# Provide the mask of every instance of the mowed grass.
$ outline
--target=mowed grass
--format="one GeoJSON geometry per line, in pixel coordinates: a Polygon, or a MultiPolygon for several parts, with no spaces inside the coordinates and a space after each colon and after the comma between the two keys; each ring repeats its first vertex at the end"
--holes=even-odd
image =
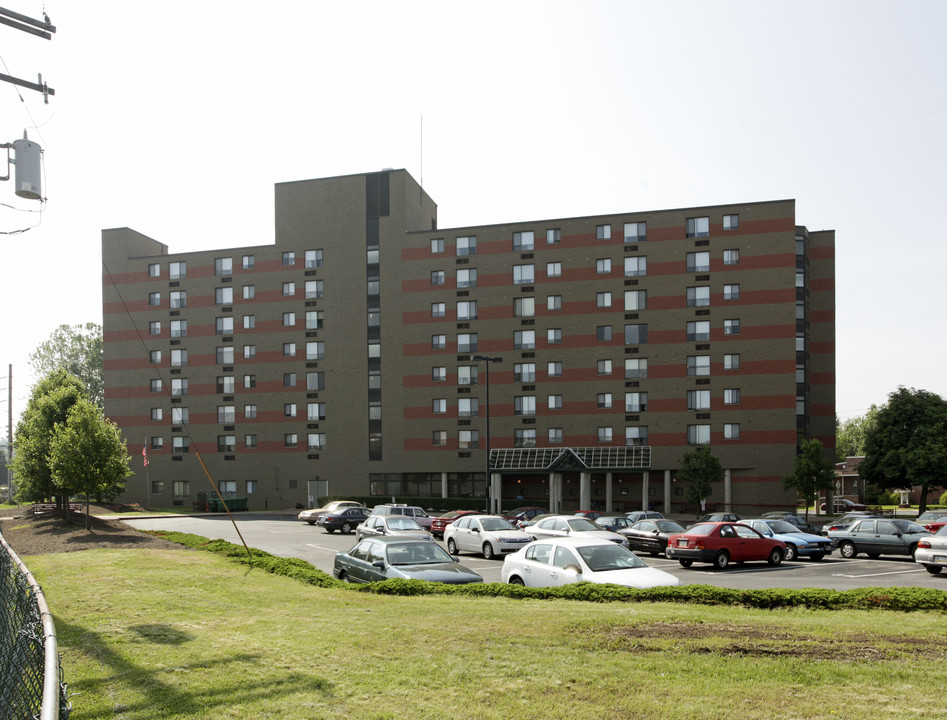
{"type": "Polygon", "coordinates": [[[503,718],[633,718],[663,720],[730,717],[789,720],[793,718],[928,718],[940,716],[944,699],[933,689],[947,685],[947,619],[943,614],[864,611],[753,610],[672,604],[578,602],[432,596],[400,597],[322,589],[237,565],[217,555],[201,551],[91,550],[27,558],[53,610],[75,720],[190,718],[503,718]]]}

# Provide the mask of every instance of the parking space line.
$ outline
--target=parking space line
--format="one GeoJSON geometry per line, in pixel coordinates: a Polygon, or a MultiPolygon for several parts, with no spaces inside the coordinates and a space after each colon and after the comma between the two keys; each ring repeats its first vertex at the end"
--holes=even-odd
{"type": "Polygon", "coordinates": [[[876,577],[880,576],[912,573],[921,572],[920,568],[913,568],[909,570],[893,571],[875,573],[851,574],[833,573],[833,576],[838,577],[842,577],[856,579],[866,577],[876,577]]]}
{"type": "Polygon", "coordinates": [[[306,546],[321,550],[332,552],[338,552],[338,549],[307,543],[306,546]]]}

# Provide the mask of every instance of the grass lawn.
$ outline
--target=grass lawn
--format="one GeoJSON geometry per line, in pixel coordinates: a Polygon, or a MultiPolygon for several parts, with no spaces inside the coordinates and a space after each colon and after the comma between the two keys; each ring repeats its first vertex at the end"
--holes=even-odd
{"type": "Polygon", "coordinates": [[[936,689],[947,685],[947,623],[943,614],[870,611],[746,610],[724,607],[429,596],[401,597],[323,589],[234,564],[217,555],[202,551],[93,550],[31,557],[28,564],[41,583],[54,614],[75,720],[194,718],[460,718],[679,719],[736,717],[742,720],[810,718],[932,718],[942,712],[943,698],[936,689]]]}

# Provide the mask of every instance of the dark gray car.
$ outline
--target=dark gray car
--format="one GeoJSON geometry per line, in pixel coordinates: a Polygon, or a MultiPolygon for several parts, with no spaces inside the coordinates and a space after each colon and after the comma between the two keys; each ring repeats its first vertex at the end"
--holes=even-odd
{"type": "Polygon", "coordinates": [[[910,521],[884,518],[860,519],[845,529],[829,531],[828,536],[844,558],[852,558],[862,552],[873,558],[882,555],[906,555],[913,558],[920,539],[932,537],[930,533],[922,526],[910,521]]]}
{"type": "Polygon", "coordinates": [[[342,581],[364,583],[381,581],[392,578],[416,579],[453,584],[462,584],[482,582],[481,576],[458,562],[432,540],[417,540],[400,537],[373,537],[360,540],[352,549],[337,554],[334,561],[333,575],[342,581]]]}

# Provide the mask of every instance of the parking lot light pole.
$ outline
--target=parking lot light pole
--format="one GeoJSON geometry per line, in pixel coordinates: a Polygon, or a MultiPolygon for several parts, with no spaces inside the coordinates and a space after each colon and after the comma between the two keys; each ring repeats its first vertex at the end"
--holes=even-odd
{"type": "Polygon", "coordinates": [[[491,484],[490,461],[490,395],[489,368],[491,363],[498,363],[502,362],[502,357],[490,357],[482,355],[474,355],[471,359],[478,362],[483,361],[485,366],[485,409],[486,423],[485,454],[486,506],[487,513],[492,513],[491,502],[491,495],[490,488],[491,484]]]}

